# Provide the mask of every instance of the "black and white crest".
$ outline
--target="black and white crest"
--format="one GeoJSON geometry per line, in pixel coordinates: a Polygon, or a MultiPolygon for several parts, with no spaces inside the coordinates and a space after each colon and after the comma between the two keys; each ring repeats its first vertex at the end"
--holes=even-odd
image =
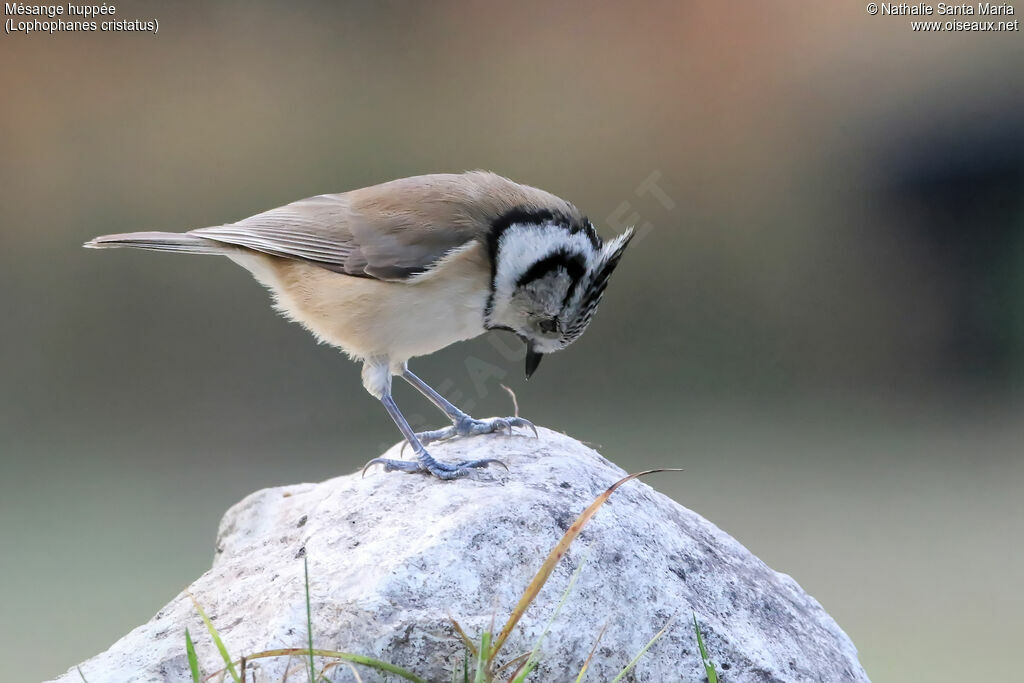
{"type": "Polygon", "coordinates": [[[487,313],[487,327],[510,329],[526,341],[532,353],[541,354],[560,350],[575,341],[587,328],[601,299],[609,280],[633,234],[632,228],[604,244],[586,217],[560,214],[545,210],[532,211],[516,210],[502,217],[493,224],[489,240],[492,268],[492,288],[487,313]]]}

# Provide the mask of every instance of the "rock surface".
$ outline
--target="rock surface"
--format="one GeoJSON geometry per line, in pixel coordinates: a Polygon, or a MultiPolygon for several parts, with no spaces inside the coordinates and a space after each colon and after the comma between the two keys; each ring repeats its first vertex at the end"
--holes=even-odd
{"type": "MultiPolygon", "coordinates": [[[[484,436],[433,445],[434,456],[447,460],[500,457],[511,471],[494,468],[454,482],[377,470],[314,483],[258,491],[228,510],[221,523],[213,567],[144,624],[80,667],[88,682],[190,681],[183,631],[189,627],[206,674],[220,669],[222,660],[187,595],[190,591],[213,619],[232,655],[306,644],[306,612],[302,555],[308,557],[315,647],[368,655],[408,668],[429,681],[449,681],[464,652],[447,619],[454,616],[473,638],[494,622],[499,630],[545,557],[579,513],[624,473],[591,449],[562,434],[542,429],[539,437],[484,436]]],[[[507,658],[532,649],[578,566],[584,563],[576,584],[543,642],[540,665],[531,682],[573,681],[603,625],[608,624],[585,680],[610,681],[672,617],[677,620],[624,680],[661,682],[705,680],[692,626],[692,611],[698,615],[708,650],[723,681],[867,681],[852,643],[825,611],[788,576],[774,572],[726,533],[643,483],[634,480],[621,487],[589,523],[522,620],[504,650],[507,658]]],[[[256,681],[280,681],[290,663],[281,657],[251,662],[256,681]]],[[[331,669],[333,681],[356,680],[350,669],[331,669]]],[[[362,681],[384,680],[377,672],[360,667],[362,681]]],[[[301,661],[287,680],[306,681],[301,661]]],[[[74,668],[59,681],[81,681],[74,668]]]]}

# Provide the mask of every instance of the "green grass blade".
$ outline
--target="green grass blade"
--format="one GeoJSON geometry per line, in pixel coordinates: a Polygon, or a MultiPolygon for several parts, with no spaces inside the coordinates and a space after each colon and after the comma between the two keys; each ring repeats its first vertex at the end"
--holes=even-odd
{"type": "Polygon", "coordinates": [[[309,655],[309,677],[310,683],[315,683],[316,677],[313,650],[313,636],[311,614],[311,605],[309,584],[308,561],[307,556],[303,554],[305,580],[305,590],[307,621],[307,628],[309,655]]]}
{"type": "Polygon", "coordinates": [[[693,622],[700,654],[707,677],[709,683],[718,683],[717,672],[707,653],[697,619],[695,613],[693,613],[693,622]]]}
{"type": "Polygon", "coordinates": [[[486,672],[491,652],[491,641],[492,635],[489,631],[485,631],[481,637],[481,642],[477,659],[477,665],[473,683],[487,683],[486,672]]]}
{"type": "Polygon", "coordinates": [[[606,621],[599,633],[590,652],[581,669],[574,683],[581,683],[587,671],[599,644],[608,627],[608,622],[606,621]]]}
{"type": "Polygon", "coordinates": [[[201,674],[197,657],[193,641],[192,640],[187,626],[185,630],[186,647],[186,651],[192,677],[193,683],[201,683],[201,674]]]}
{"type": "MultiPolygon", "coordinates": [[[[392,664],[370,657],[339,651],[315,649],[312,652],[315,656],[325,658],[335,658],[361,665],[385,673],[393,674],[413,683],[428,683],[424,679],[407,670],[392,664]]],[[[248,655],[245,660],[252,662],[252,660],[276,657],[306,657],[311,653],[305,646],[301,648],[284,648],[264,651],[248,655]]],[[[217,675],[226,669],[211,674],[217,675]]]]}
{"type": "Polygon", "coordinates": [[[226,665],[226,668],[236,683],[241,683],[240,679],[232,660],[216,628],[194,596],[189,595],[197,611],[203,620],[210,634],[226,665]]]}
{"type": "Polygon", "coordinates": [[[612,683],[617,683],[636,665],[639,660],[667,631],[675,620],[675,615],[673,615],[666,624],[640,651],[629,663],[612,681],[612,683]]]}
{"type": "Polygon", "coordinates": [[[524,683],[529,676],[537,666],[537,662],[528,660],[512,681],[512,683],[524,683]]]}

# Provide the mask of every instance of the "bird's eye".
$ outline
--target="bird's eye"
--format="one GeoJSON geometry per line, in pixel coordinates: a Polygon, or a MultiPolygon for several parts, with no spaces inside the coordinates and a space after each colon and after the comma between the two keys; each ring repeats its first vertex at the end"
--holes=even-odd
{"type": "Polygon", "coordinates": [[[558,322],[556,318],[548,318],[540,321],[539,326],[540,330],[545,333],[552,333],[558,330],[558,322]]]}

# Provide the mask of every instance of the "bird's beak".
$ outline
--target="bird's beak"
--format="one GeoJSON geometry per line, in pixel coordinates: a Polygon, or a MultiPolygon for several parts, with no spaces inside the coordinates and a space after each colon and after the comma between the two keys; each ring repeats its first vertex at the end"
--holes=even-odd
{"type": "Polygon", "coordinates": [[[525,363],[525,368],[526,378],[529,379],[533,374],[539,365],[543,357],[542,353],[536,351],[532,345],[528,345],[525,363]]]}

